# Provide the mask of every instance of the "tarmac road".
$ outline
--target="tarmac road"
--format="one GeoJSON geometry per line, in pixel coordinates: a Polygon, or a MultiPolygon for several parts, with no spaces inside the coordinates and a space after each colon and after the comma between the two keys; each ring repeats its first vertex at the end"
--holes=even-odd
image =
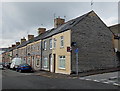
{"type": "Polygon", "coordinates": [[[39,76],[33,74],[35,73],[21,73],[14,71],[6,69],[7,70],[3,70],[2,74],[1,73],[0,75],[2,75],[2,85],[2,89],[118,89],[118,86],[115,86],[111,84],[100,83],[92,81],[86,80],[82,80],[78,78],[54,78],[39,76]]]}

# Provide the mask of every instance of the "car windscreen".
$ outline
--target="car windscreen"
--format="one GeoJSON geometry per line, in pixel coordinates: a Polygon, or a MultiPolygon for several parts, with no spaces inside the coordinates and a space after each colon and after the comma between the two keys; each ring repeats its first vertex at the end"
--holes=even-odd
{"type": "Polygon", "coordinates": [[[27,64],[22,64],[19,66],[30,66],[27,64]]]}

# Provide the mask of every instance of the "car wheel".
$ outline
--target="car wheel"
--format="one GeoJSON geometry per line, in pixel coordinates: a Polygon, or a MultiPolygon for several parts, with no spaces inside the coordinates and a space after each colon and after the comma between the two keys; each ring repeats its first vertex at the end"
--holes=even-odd
{"type": "Polygon", "coordinates": [[[20,70],[16,69],[17,72],[20,70]]]}
{"type": "Polygon", "coordinates": [[[20,74],[22,71],[23,70],[19,70],[20,74]]]}

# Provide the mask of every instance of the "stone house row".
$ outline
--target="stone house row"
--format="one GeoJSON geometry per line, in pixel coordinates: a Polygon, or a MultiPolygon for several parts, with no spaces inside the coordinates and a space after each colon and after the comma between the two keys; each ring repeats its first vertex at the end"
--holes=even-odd
{"type": "Polygon", "coordinates": [[[66,23],[64,19],[58,18],[54,19],[54,28],[46,31],[46,29],[44,28],[39,28],[38,31],[39,35],[35,37],[33,36],[35,35],[28,35],[28,39],[27,42],[25,38],[21,39],[21,43],[17,42],[16,45],[14,45],[7,51],[2,54],[3,56],[3,62],[11,62],[11,59],[15,57],[19,57],[23,59],[24,61],[30,65],[31,65],[34,70],[43,70],[58,73],[66,74],[70,74],[76,72],[76,71],[81,72],[85,72],[89,71],[105,69],[114,68],[118,67],[118,62],[115,51],[114,50],[114,42],[113,44],[114,39],[113,34],[110,30],[103,22],[99,17],[94,11],[91,11],[81,16],[71,20],[67,22],[66,23]],[[78,62],[77,59],[77,53],[78,55],[78,62]]]}

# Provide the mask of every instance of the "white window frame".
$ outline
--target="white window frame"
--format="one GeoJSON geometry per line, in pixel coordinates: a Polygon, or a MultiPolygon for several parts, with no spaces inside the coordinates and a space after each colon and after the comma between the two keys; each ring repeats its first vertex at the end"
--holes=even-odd
{"type": "Polygon", "coordinates": [[[52,49],[52,39],[49,39],[49,48],[52,49]]]}
{"type": "Polygon", "coordinates": [[[27,63],[28,64],[30,65],[31,63],[31,58],[29,56],[27,63]]]}
{"type": "Polygon", "coordinates": [[[59,69],[66,69],[66,56],[65,55],[61,55],[60,57],[59,55],[59,69]],[[62,62],[60,61],[64,61],[64,67],[62,66],[61,65],[62,62]]]}
{"type": "Polygon", "coordinates": [[[45,69],[48,69],[48,58],[46,57],[44,57],[44,61],[43,66],[45,69]]]}
{"type": "Polygon", "coordinates": [[[40,46],[38,42],[37,47],[37,51],[41,50],[40,49],[40,46]]]}
{"type": "Polygon", "coordinates": [[[56,47],[56,39],[54,37],[53,46],[55,50],[56,47]]]}
{"type": "Polygon", "coordinates": [[[40,64],[40,58],[36,58],[36,66],[39,66],[40,64]],[[39,59],[39,63],[38,61],[39,59]]]}
{"type": "Polygon", "coordinates": [[[60,48],[63,48],[64,46],[64,36],[60,36],[60,48]]]}
{"type": "Polygon", "coordinates": [[[47,50],[47,41],[44,41],[44,50],[47,50]]]}

